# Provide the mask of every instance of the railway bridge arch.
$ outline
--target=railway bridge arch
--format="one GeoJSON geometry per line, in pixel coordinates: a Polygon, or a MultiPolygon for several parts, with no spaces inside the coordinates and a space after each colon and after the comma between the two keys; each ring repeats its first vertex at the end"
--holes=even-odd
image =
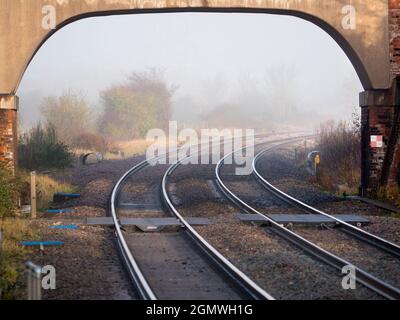
{"type": "Polygon", "coordinates": [[[89,17],[109,15],[175,12],[242,12],[279,14],[296,16],[314,23],[331,35],[349,57],[360,79],[365,91],[360,94],[360,104],[362,111],[362,191],[367,192],[389,184],[396,183],[400,158],[399,135],[400,127],[399,94],[400,86],[397,78],[400,74],[400,0],[18,0],[0,0],[0,161],[5,161],[11,168],[16,169],[17,116],[18,106],[17,88],[26,69],[33,57],[49,37],[66,25],[75,21],[89,17]],[[371,139],[378,139],[379,143],[371,143],[371,139]]]}

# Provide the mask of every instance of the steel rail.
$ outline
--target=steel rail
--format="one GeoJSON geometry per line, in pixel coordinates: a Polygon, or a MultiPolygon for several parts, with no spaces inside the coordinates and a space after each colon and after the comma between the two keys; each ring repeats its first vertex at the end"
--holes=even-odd
{"type": "Polygon", "coordinates": [[[150,286],[142,272],[138,264],[132,254],[127,244],[124,236],[121,229],[121,225],[119,220],[116,214],[116,208],[115,204],[118,198],[119,194],[124,182],[132,175],[143,169],[149,165],[149,163],[146,159],[145,161],[141,162],[125,173],[117,183],[114,188],[111,195],[111,213],[114,223],[117,242],[120,251],[126,267],[129,274],[134,283],[139,295],[142,300],[158,300],[156,295],[150,286]]]}
{"type": "MultiPolygon", "coordinates": [[[[150,165],[154,162],[155,163],[167,154],[163,154],[153,158],[145,160],[136,165],[125,173],[115,185],[112,191],[110,201],[110,209],[115,229],[115,233],[118,247],[124,263],[127,270],[141,299],[146,300],[159,300],[149,284],[137,262],[133,256],[126,242],[124,235],[123,235],[120,221],[117,216],[116,211],[116,203],[123,185],[126,180],[131,176],[150,165]]],[[[264,134],[254,136],[255,138],[264,136],[264,134]]],[[[178,151],[178,148],[172,151],[178,151]]]]}
{"type": "MultiPolygon", "coordinates": [[[[222,180],[220,173],[225,160],[226,159],[236,153],[246,149],[246,147],[235,151],[227,155],[220,160],[216,167],[215,172],[218,186],[225,196],[233,203],[247,213],[256,214],[264,218],[275,233],[316,258],[333,267],[341,271],[342,271],[345,266],[352,266],[356,272],[356,281],[384,297],[388,299],[396,300],[400,299],[400,290],[365,271],[360,268],[322,248],[281,225],[274,220],[254,208],[241,199],[226,186],[222,180]]],[[[293,140],[287,141],[273,147],[279,147],[294,142],[293,140]]]]}
{"type": "Polygon", "coordinates": [[[253,299],[260,300],[275,300],[272,296],[259,286],[245,274],[234,265],[216,249],[209,243],[194,229],[174,206],[169,196],[167,188],[168,180],[174,171],[186,160],[194,156],[189,154],[186,158],[182,159],[170,167],[165,174],[162,181],[162,198],[164,203],[167,208],[182,224],[190,236],[194,241],[221,270],[225,273],[247,294],[253,299]]]}
{"type": "Polygon", "coordinates": [[[257,169],[257,163],[264,154],[277,148],[277,145],[264,150],[257,154],[252,163],[253,175],[262,186],[279,198],[285,202],[300,209],[309,214],[319,214],[332,219],[341,230],[356,238],[378,248],[399,258],[400,256],[400,246],[397,245],[350,224],[340,219],[313,207],[293,197],[277,188],[270,183],[261,175],[257,169]]]}

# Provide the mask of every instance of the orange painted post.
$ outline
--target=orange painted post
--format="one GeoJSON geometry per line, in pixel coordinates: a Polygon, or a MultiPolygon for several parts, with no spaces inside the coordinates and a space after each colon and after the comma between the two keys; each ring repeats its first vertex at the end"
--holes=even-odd
{"type": "Polygon", "coordinates": [[[318,153],[315,157],[315,174],[317,181],[320,181],[320,168],[321,158],[319,154],[318,153]]]}

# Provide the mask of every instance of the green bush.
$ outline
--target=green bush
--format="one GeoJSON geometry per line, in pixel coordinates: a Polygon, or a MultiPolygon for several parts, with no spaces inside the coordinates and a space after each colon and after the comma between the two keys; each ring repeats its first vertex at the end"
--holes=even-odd
{"type": "Polygon", "coordinates": [[[34,240],[40,240],[40,233],[36,226],[29,223],[28,220],[12,218],[7,218],[5,219],[0,219],[0,230],[3,230],[3,239],[1,248],[0,267],[0,300],[15,300],[26,299],[26,288],[24,288],[23,282],[25,282],[25,272],[24,263],[29,256],[33,254],[32,249],[26,248],[20,245],[20,242],[27,239],[34,240]]]}
{"type": "Polygon", "coordinates": [[[121,139],[144,138],[149,130],[155,128],[166,129],[171,116],[171,112],[172,98],[175,92],[176,88],[169,86],[164,79],[163,72],[155,69],[151,69],[143,72],[133,72],[129,77],[127,82],[119,85],[115,85],[101,93],[101,98],[104,108],[98,122],[99,132],[104,135],[117,139],[121,139]]]}
{"type": "Polygon", "coordinates": [[[0,218],[11,217],[15,216],[16,204],[16,199],[18,190],[18,186],[17,179],[14,178],[12,174],[4,165],[0,164],[0,218]]]}
{"type": "Polygon", "coordinates": [[[23,135],[20,139],[18,147],[19,157],[19,166],[24,169],[30,170],[51,169],[55,168],[59,169],[63,169],[72,165],[73,161],[73,154],[69,151],[68,146],[58,140],[55,129],[50,126],[44,129],[39,123],[36,128],[31,129],[29,133],[23,135]]]}

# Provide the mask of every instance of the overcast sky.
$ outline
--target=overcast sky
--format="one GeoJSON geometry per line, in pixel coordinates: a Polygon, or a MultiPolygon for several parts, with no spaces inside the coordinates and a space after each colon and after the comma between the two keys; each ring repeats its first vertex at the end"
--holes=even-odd
{"type": "Polygon", "coordinates": [[[294,17],[257,14],[166,13],[166,14],[132,15],[92,18],[78,21],[62,29],[49,39],[34,58],[25,75],[18,92],[21,98],[22,121],[26,125],[37,120],[37,107],[42,97],[71,89],[82,91],[94,107],[99,105],[98,93],[112,84],[120,82],[133,70],[142,70],[148,67],[159,67],[164,69],[169,82],[180,86],[176,96],[199,95],[205,91],[201,88],[219,75],[234,92],[238,79],[243,76],[255,79],[262,79],[268,69],[272,67],[288,66],[296,71],[296,88],[286,88],[297,92],[303,108],[338,118],[348,117],[352,111],[352,106],[358,105],[358,93],[362,88],[354,69],[344,53],[331,37],[318,27],[306,21],[294,17]]]}

